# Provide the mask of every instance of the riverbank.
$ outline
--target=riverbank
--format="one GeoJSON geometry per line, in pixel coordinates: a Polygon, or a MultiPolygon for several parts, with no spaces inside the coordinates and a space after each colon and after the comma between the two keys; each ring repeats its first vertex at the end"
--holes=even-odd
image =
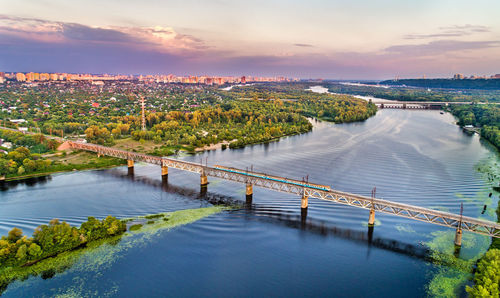
{"type": "Polygon", "coordinates": [[[220,207],[216,206],[212,207],[193,209],[189,209],[124,219],[120,221],[126,223],[128,231],[124,234],[104,239],[100,239],[89,243],[82,247],[60,253],[55,256],[41,260],[28,266],[14,267],[4,267],[0,269],[0,294],[7,289],[8,285],[17,280],[24,280],[31,276],[39,276],[45,279],[61,273],[75,266],[79,267],[86,266],[104,266],[113,262],[118,257],[118,254],[136,245],[142,245],[151,240],[159,232],[191,223],[227,209],[226,207],[220,207]],[[132,229],[134,226],[139,228],[132,229]]]}
{"type": "Polygon", "coordinates": [[[24,175],[11,174],[4,177],[3,181],[7,182],[12,181],[18,181],[33,178],[47,176],[53,174],[69,172],[74,171],[89,170],[113,168],[114,167],[126,165],[126,160],[118,159],[110,157],[99,157],[95,154],[87,152],[70,152],[68,153],[61,153],[48,158],[52,163],[48,168],[40,172],[34,172],[24,175]]]}

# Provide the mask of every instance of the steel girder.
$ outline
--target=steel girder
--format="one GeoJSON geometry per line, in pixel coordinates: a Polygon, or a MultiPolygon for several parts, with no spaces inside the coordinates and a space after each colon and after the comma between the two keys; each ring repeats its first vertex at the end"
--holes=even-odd
{"type": "Polygon", "coordinates": [[[368,209],[372,208],[376,211],[457,229],[458,228],[475,233],[500,238],[500,224],[492,222],[440,211],[374,198],[367,197],[333,190],[327,191],[299,186],[292,184],[293,180],[289,183],[269,180],[237,173],[233,173],[195,163],[168,158],[154,156],[121,150],[98,145],[68,141],[71,148],[89,151],[113,157],[149,163],[201,174],[231,181],[248,184],[281,192],[290,193],[338,203],[345,205],[361,208],[368,209]]]}

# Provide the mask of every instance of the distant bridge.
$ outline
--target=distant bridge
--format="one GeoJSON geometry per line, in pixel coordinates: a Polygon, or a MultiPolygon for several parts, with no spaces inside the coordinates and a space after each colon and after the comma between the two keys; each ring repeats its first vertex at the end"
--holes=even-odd
{"type": "MultiPolygon", "coordinates": [[[[468,102],[442,102],[420,101],[394,101],[390,100],[380,101],[373,101],[369,100],[378,107],[382,109],[440,109],[443,107],[451,105],[461,105],[484,104],[488,104],[488,103],[478,102],[480,103],[468,102]]],[[[491,104],[500,104],[500,103],[489,103],[491,104]]]]}
{"type": "Polygon", "coordinates": [[[405,204],[333,190],[328,186],[245,170],[220,166],[211,167],[198,163],[183,161],[171,158],[154,156],[97,145],[79,142],[68,141],[60,146],[67,148],[95,152],[99,156],[104,155],[127,160],[128,169],[133,169],[135,162],[143,162],[161,166],[161,176],[167,176],[169,168],[177,169],[200,174],[200,183],[202,187],[206,187],[208,183],[207,176],[213,177],[246,184],[246,192],[247,198],[253,196],[253,186],[260,187],[301,196],[301,210],[307,210],[308,204],[308,198],[314,198],[370,210],[368,224],[373,226],[375,219],[375,212],[385,213],[456,229],[455,244],[460,247],[461,243],[462,230],[484,235],[500,238],[500,224],[461,215],[405,204]]]}

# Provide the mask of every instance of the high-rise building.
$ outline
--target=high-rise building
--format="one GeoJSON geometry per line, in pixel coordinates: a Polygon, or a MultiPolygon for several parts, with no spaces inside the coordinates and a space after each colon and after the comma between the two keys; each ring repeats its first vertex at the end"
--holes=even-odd
{"type": "Polygon", "coordinates": [[[29,81],[33,81],[34,79],[34,73],[32,72],[28,73],[26,75],[26,80],[29,81]]]}
{"type": "Polygon", "coordinates": [[[16,73],[16,80],[22,82],[26,81],[26,78],[25,74],[21,73],[16,73]]]}

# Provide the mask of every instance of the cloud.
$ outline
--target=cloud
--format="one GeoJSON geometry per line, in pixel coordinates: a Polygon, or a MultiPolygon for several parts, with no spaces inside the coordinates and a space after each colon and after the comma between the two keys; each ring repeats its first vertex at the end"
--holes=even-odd
{"type": "Polygon", "coordinates": [[[333,52],[311,44],[290,42],[285,44],[267,43],[259,44],[258,49],[263,51],[242,51],[232,47],[209,47],[205,41],[199,38],[199,31],[190,31],[193,35],[180,33],[172,27],[108,26],[93,27],[81,24],[0,15],[0,58],[0,70],[6,71],[117,73],[141,74],[159,73],[223,75],[283,75],[293,77],[312,78],[316,77],[354,79],[387,78],[396,75],[415,76],[461,72],[479,73],[484,69],[493,72],[500,66],[500,57],[491,54],[500,43],[494,40],[472,41],[449,40],[449,36],[459,36],[460,32],[452,32],[453,30],[470,32],[484,30],[489,28],[468,25],[445,27],[431,37],[437,40],[421,41],[415,38],[414,44],[396,44],[377,51],[365,52],[333,52]],[[443,37],[436,34],[448,34],[443,37]]]}
{"type": "Polygon", "coordinates": [[[438,29],[445,30],[466,30],[474,32],[490,32],[490,31],[489,27],[485,26],[477,25],[465,24],[467,25],[457,25],[441,27],[438,29]]]}
{"type": "Polygon", "coordinates": [[[483,49],[496,47],[500,47],[500,41],[469,41],[447,40],[438,40],[436,41],[432,41],[428,43],[423,44],[409,45],[396,45],[385,48],[384,51],[390,53],[395,53],[407,55],[414,55],[418,56],[429,55],[438,55],[450,52],[473,50],[483,49]]]}
{"type": "Polygon", "coordinates": [[[117,26],[101,27],[94,27],[76,23],[58,22],[39,19],[0,15],[0,32],[11,38],[30,40],[35,40],[50,43],[82,43],[113,44],[119,44],[125,47],[155,51],[167,53],[183,53],[187,55],[193,52],[207,49],[208,47],[203,40],[190,35],[178,33],[173,28],[157,26],[153,27],[121,27],[117,26]]]}
{"type": "Polygon", "coordinates": [[[314,47],[314,45],[302,43],[296,43],[292,45],[295,45],[293,46],[300,47],[314,47]]]}
{"type": "Polygon", "coordinates": [[[87,41],[110,42],[138,42],[138,39],[126,33],[117,30],[100,28],[96,28],[74,23],[61,23],[61,32],[63,36],[69,39],[76,40],[87,41]]]}
{"type": "Polygon", "coordinates": [[[486,26],[474,25],[467,24],[465,25],[456,25],[450,26],[440,27],[438,33],[424,34],[409,34],[402,37],[405,39],[428,39],[437,38],[456,37],[467,36],[479,33],[485,33],[490,32],[490,28],[486,26]]]}

